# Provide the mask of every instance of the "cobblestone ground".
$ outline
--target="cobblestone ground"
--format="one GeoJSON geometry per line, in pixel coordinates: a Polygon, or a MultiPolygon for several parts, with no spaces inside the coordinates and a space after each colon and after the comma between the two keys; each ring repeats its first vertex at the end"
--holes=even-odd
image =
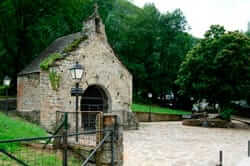
{"type": "Polygon", "coordinates": [[[181,122],[164,122],[160,123],[140,123],[140,130],[134,131],[124,131],[124,166],[215,166],[219,160],[219,149],[224,151],[224,166],[238,166],[239,163],[247,159],[247,143],[250,138],[250,129],[219,129],[211,128],[189,127],[181,125],[181,122]]]}

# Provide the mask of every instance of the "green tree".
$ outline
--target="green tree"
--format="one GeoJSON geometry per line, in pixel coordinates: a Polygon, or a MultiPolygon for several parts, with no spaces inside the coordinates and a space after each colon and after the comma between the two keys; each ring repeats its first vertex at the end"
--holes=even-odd
{"type": "Polygon", "coordinates": [[[154,94],[155,98],[158,95],[164,95],[175,88],[174,80],[176,79],[179,66],[188,50],[192,47],[195,40],[192,36],[184,32],[187,27],[187,23],[184,16],[180,10],[178,9],[173,12],[169,12],[162,14],[158,10],[153,4],[146,4],[143,9],[140,9],[123,0],[119,0],[115,5],[113,9],[109,14],[105,22],[108,36],[111,45],[134,76],[134,91],[135,97],[147,97],[146,93],[150,91],[154,94]]]}
{"type": "Polygon", "coordinates": [[[188,53],[180,67],[178,78],[176,81],[177,85],[182,89],[178,90],[180,94],[195,98],[197,100],[205,98],[212,103],[219,103],[222,108],[227,107],[233,99],[234,100],[247,99],[250,93],[250,54],[250,38],[239,32],[226,32],[222,26],[215,25],[205,34],[205,38],[203,39],[188,53]]]}
{"type": "Polygon", "coordinates": [[[249,38],[250,36],[250,31],[246,32],[246,34],[249,38]]]}
{"type": "MultiPolygon", "coordinates": [[[[147,4],[142,10],[126,0],[54,0],[47,1],[43,0],[36,1],[26,0],[5,0],[0,2],[0,59],[3,63],[0,66],[0,81],[3,79],[4,75],[8,75],[15,79],[18,73],[35,58],[52,42],[57,38],[62,36],[80,31],[82,27],[82,21],[92,14],[94,3],[98,3],[100,13],[106,28],[108,39],[115,52],[132,73],[134,77],[134,92],[135,96],[144,96],[149,91],[153,92],[155,97],[161,93],[163,94],[176,88],[174,82],[177,76],[178,67],[184,58],[184,56],[193,45],[194,41],[193,37],[184,31],[187,29],[187,23],[183,14],[179,9],[172,12],[162,13],[152,4],[147,4]]],[[[13,86],[14,91],[16,86],[13,86]]]]}
{"type": "Polygon", "coordinates": [[[0,59],[3,63],[0,66],[0,80],[3,80],[4,75],[8,75],[12,77],[14,83],[13,88],[16,82],[17,74],[54,40],[59,37],[67,34],[79,31],[82,26],[82,20],[88,16],[93,5],[92,0],[87,0],[83,1],[73,0],[69,1],[65,0],[53,0],[47,1],[43,0],[39,1],[23,0],[5,0],[0,3],[0,59]]]}

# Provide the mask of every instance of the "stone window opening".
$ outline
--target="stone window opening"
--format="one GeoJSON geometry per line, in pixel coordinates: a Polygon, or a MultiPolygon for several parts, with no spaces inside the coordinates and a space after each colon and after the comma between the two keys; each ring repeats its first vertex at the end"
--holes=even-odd
{"type": "Polygon", "coordinates": [[[100,19],[99,18],[95,18],[95,25],[96,33],[101,33],[100,26],[100,19]]]}

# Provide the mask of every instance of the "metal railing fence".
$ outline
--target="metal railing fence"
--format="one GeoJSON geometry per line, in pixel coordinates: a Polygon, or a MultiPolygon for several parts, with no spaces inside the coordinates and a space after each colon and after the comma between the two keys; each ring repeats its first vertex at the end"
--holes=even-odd
{"type": "MultiPolygon", "coordinates": [[[[79,166],[83,165],[84,166],[88,163],[95,163],[95,155],[97,151],[104,143],[106,139],[113,140],[113,131],[109,130],[99,130],[95,128],[94,130],[86,130],[78,131],[78,133],[72,132],[70,129],[69,118],[68,113],[64,113],[64,114],[60,129],[57,133],[55,133],[51,136],[38,137],[32,138],[26,138],[6,140],[0,140],[0,166],[14,166],[18,165],[25,166],[79,166]],[[103,134],[105,137],[101,140],[96,140],[97,134],[103,134]],[[80,149],[88,154],[84,156],[79,150],[80,149]],[[74,139],[78,136],[78,140],[74,139]]],[[[110,149],[113,150],[113,148],[110,149]]]]}

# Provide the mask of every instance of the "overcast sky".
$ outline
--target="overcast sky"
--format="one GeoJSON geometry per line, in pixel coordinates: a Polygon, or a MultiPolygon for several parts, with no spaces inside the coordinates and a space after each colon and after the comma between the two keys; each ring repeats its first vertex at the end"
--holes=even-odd
{"type": "Polygon", "coordinates": [[[172,11],[177,8],[180,8],[186,17],[187,20],[192,29],[189,32],[197,37],[203,37],[204,33],[209,29],[210,25],[215,24],[219,24],[225,26],[226,30],[234,30],[247,31],[247,25],[250,20],[250,0],[130,0],[135,4],[142,8],[145,3],[153,2],[156,6],[161,12],[172,11]]]}

